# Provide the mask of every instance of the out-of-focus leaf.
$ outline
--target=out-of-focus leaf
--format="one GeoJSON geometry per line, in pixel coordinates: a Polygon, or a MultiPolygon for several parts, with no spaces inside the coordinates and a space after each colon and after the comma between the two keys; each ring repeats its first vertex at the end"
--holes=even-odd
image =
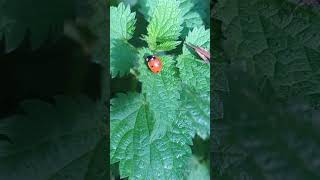
{"type": "Polygon", "coordinates": [[[25,37],[27,31],[31,32],[30,33],[30,37],[31,43],[33,49],[40,47],[44,41],[48,39],[49,35],[49,31],[55,37],[63,33],[63,25],[66,20],[71,19],[75,16],[76,12],[74,10],[75,5],[73,1],[55,0],[57,1],[46,1],[36,0],[31,2],[29,1],[5,0],[0,0],[0,37],[5,37],[5,44],[6,52],[10,52],[18,47],[25,37]]]}
{"type": "MultiPolygon", "coordinates": [[[[243,0],[229,1],[231,0],[224,0],[218,2],[217,9],[217,18],[221,20],[223,24],[223,35],[227,38],[223,41],[225,54],[233,63],[243,62],[245,70],[255,75],[258,81],[270,80],[271,84],[274,88],[279,98],[286,99],[291,97],[300,96],[312,100],[320,94],[319,68],[320,66],[319,62],[320,54],[319,50],[320,44],[320,16],[314,12],[307,6],[300,7],[293,3],[284,0],[278,1],[274,0],[268,1],[259,0],[255,1],[243,0]]],[[[315,103],[314,107],[318,106],[315,103]]]]}
{"type": "Polygon", "coordinates": [[[80,180],[95,179],[106,171],[105,166],[106,161],[103,157],[105,152],[101,151],[103,146],[99,143],[105,143],[106,139],[105,126],[100,122],[101,113],[96,103],[84,97],[73,99],[59,96],[55,98],[55,104],[49,104],[45,102],[34,100],[27,101],[22,104],[23,114],[10,117],[0,121],[0,134],[5,134],[10,140],[10,142],[0,141],[0,177],[3,179],[48,179],[52,180],[59,179],[76,179],[80,180]],[[97,156],[100,156],[100,162],[97,161],[97,156]],[[101,155],[95,153],[101,152],[101,155]]]}
{"type": "Polygon", "coordinates": [[[92,30],[97,37],[96,36],[96,41],[95,46],[93,52],[93,59],[98,62],[106,63],[107,61],[107,55],[106,57],[107,51],[107,17],[106,19],[107,15],[106,8],[107,10],[107,5],[105,0],[89,0],[90,5],[91,4],[93,12],[90,19],[89,24],[90,29],[92,30]]]}

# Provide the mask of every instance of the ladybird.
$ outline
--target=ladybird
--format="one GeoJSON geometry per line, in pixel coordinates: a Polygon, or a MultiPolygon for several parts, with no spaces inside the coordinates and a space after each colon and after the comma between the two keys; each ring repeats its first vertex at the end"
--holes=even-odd
{"type": "Polygon", "coordinates": [[[161,61],[159,57],[152,55],[148,56],[147,55],[146,59],[145,59],[148,64],[148,66],[153,73],[158,73],[162,70],[162,66],[163,66],[161,61]]]}

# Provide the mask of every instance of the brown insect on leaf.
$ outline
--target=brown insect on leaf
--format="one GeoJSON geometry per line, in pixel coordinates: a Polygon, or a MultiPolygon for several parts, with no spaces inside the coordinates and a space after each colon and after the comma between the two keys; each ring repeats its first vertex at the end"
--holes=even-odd
{"type": "Polygon", "coordinates": [[[191,48],[203,59],[205,63],[209,64],[210,62],[209,63],[210,57],[211,57],[210,52],[209,52],[205,49],[201,47],[193,45],[193,44],[185,42],[186,45],[191,48]]]}

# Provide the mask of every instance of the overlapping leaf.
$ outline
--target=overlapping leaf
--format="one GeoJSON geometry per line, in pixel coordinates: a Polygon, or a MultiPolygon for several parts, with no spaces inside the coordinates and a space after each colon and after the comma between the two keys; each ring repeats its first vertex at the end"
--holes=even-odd
{"type": "MultiPolygon", "coordinates": [[[[180,76],[183,82],[190,86],[194,87],[199,92],[206,92],[210,90],[210,68],[211,67],[206,64],[197,61],[194,59],[198,56],[192,54],[194,54],[194,50],[184,45],[183,50],[183,55],[178,56],[178,62],[177,66],[180,70],[180,76]]],[[[199,28],[195,28],[191,31],[189,33],[185,41],[192,44],[206,49],[210,52],[210,32],[209,30],[205,30],[204,25],[199,28]]]]}
{"type": "MultiPolygon", "coordinates": [[[[185,0],[178,0],[179,4],[179,7],[182,13],[183,21],[183,25],[182,23],[183,28],[182,35],[185,37],[191,28],[202,26],[203,24],[204,19],[209,20],[210,13],[209,12],[209,1],[205,1],[191,0],[193,1],[185,0]],[[204,10],[207,9],[208,11],[204,10]]],[[[140,11],[144,16],[147,21],[150,21],[157,4],[157,0],[141,0],[138,2],[140,7],[139,11],[140,11]]]]}
{"type": "MultiPolygon", "coordinates": [[[[193,30],[189,32],[187,38],[186,36],[185,42],[190,43],[197,46],[201,47],[209,51],[210,51],[210,30],[205,28],[204,26],[200,26],[199,28],[197,27],[193,29],[193,30]]],[[[189,48],[185,45],[183,47],[183,54],[194,54],[194,50],[193,50],[189,48]]]]}
{"type": "Polygon", "coordinates": [[[144,48],[140,52],[140,57],[139,66],[140,74],[139,79],[142,83],[142,91],[146,96],[147,101],[150,103],[150,110],[154,115],[156,126],[157,127],[153,134],[155,137],[164,135],[167,130],[170,129],[172,124],[177,117],[180,104],[180,99],[181,83],[174,67],[174,62],[172,57],[168,56],[160,56],[161,60],[163,64],[163,68],[161,72],[157,74],[152,73],[148,68],[143,57],[152,53],[144,48]]]}
{"type": "Polygon", "coordinates": [[[133,66],[136,61],[137,57],[135,50],[128,42],[129,39],[131,39],[135,29],[135,24],[136,20],[135,17],[135,13],[131,13],[130,6],[125,6],[122,2],[116,7],[111,7],[110,12],[111,16],[110,21],[110,66],[112,78],[118,75],[122,76],[129,72],[130,68],[133,66]]]}
{"type": "Polygon", "coordinates": [[[111,113],[111,146],[110,150],[111,164],[120,161],[120,171],[121,177],[129,177],[129,179],[158,179],[162,180],[171,179],[182,179],[185,175],[187,168],[186,168],[191,156],[191,149],[185,141],[183,133],[185,131],[183,126],[184,122],[175,118],[171,131],[167,131],[164,136],[155,140],[152,140],[152,131],[156,130],[155,122],[143,95],[135,93],[130,93],[128,94],[118,94],[118,97],[112,100],[111,113]]]}
{"type": "Polygon", "coordinates": [[[150,24],[147,26],[148,35],[144,37],[148,44],[150,49],[160,51],[166,51],[174,49],[180,42],[178,40],[182,30],[182,26],[183,21],[182,12],[179,6],[179,2],[176,0],[158,0],[150,20],[150,24]]]}
{"type": "Polygon", "coordinates": [[[113,77],[118,76],[116,75],[122,76],[126,74],[127,74],[137,61],[138,58],[136,49],[130,44],[128,42],[121,40],[114,40],[112,43],[110,58],[111,59],[110,64],[110,68],[112,76],[113,77]]]}
{"type": "Polygon", "coordinates": [[[183,89],[181,96],[182,104],[187,110],[187,117],[193,122],[193,126],[195,129],[198,135],[204,139],[208,138],[210,131],[210,70],[208,65],[197,61],[190,55],[182,55],[177,58],[178,62],[177,66],[178,66],[180,72],[180,76],[184,84],[183,89]]]}
{"type": "MultiPolygon", "coordinates": [[[[184,54],[179,56],[177,59],[177,66],[180,72],[180,77],[184,85],[181,97],[182,102],[183,100],[183,105],[187,110],[187,115],[189,119],[193,121],[195,129],[198,135],[204,139],[208,138],[210,131],[210,66],[196,60],[196,56],[190,53],[195,53],[185,47],[184,48],[184,54]]],[[[190,43],[204,47],[209,49],[208,47],[210,43],[210,31],[205,31],[204,27],[199,28],[201,29],[196,28],[191,32],[187,35],[186,41],[190,43]]]]}
{"type": "Polygon", "coordinates": [[[197,61],[196,60],[192,55],[181,55],[177,58],[178,64],[177,62],[177,66],[179,69],[181,78],[184,83],[192,88],[195,88],[196,92],[200,94],[201,93],[208,93],[210,90],[210,66],[201,62],[197,61]]]}
{"type": "Polygon", "coordinates": [[[127,40],[131,39],[135,29],[135,25],[136,21],[135,16],[135,12],[131,13],[130,6],[126,6],[122,3],[121,3],[116,7],[111,7],[110,10],[110,38],[113,39],[118,39],[127,40]]]}

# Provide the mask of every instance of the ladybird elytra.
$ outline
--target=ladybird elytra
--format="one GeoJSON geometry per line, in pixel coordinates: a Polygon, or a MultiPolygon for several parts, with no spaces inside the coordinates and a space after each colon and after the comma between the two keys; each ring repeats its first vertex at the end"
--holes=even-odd
{"type": "Polygon", "coordinates": [[[154,73],[158,73],[161,72],[163,64],[162,63],[161,59],[158,57],[154,55],[151,55],[146,57],[146,61],[148,64],[149,69],[154,73]]]}

